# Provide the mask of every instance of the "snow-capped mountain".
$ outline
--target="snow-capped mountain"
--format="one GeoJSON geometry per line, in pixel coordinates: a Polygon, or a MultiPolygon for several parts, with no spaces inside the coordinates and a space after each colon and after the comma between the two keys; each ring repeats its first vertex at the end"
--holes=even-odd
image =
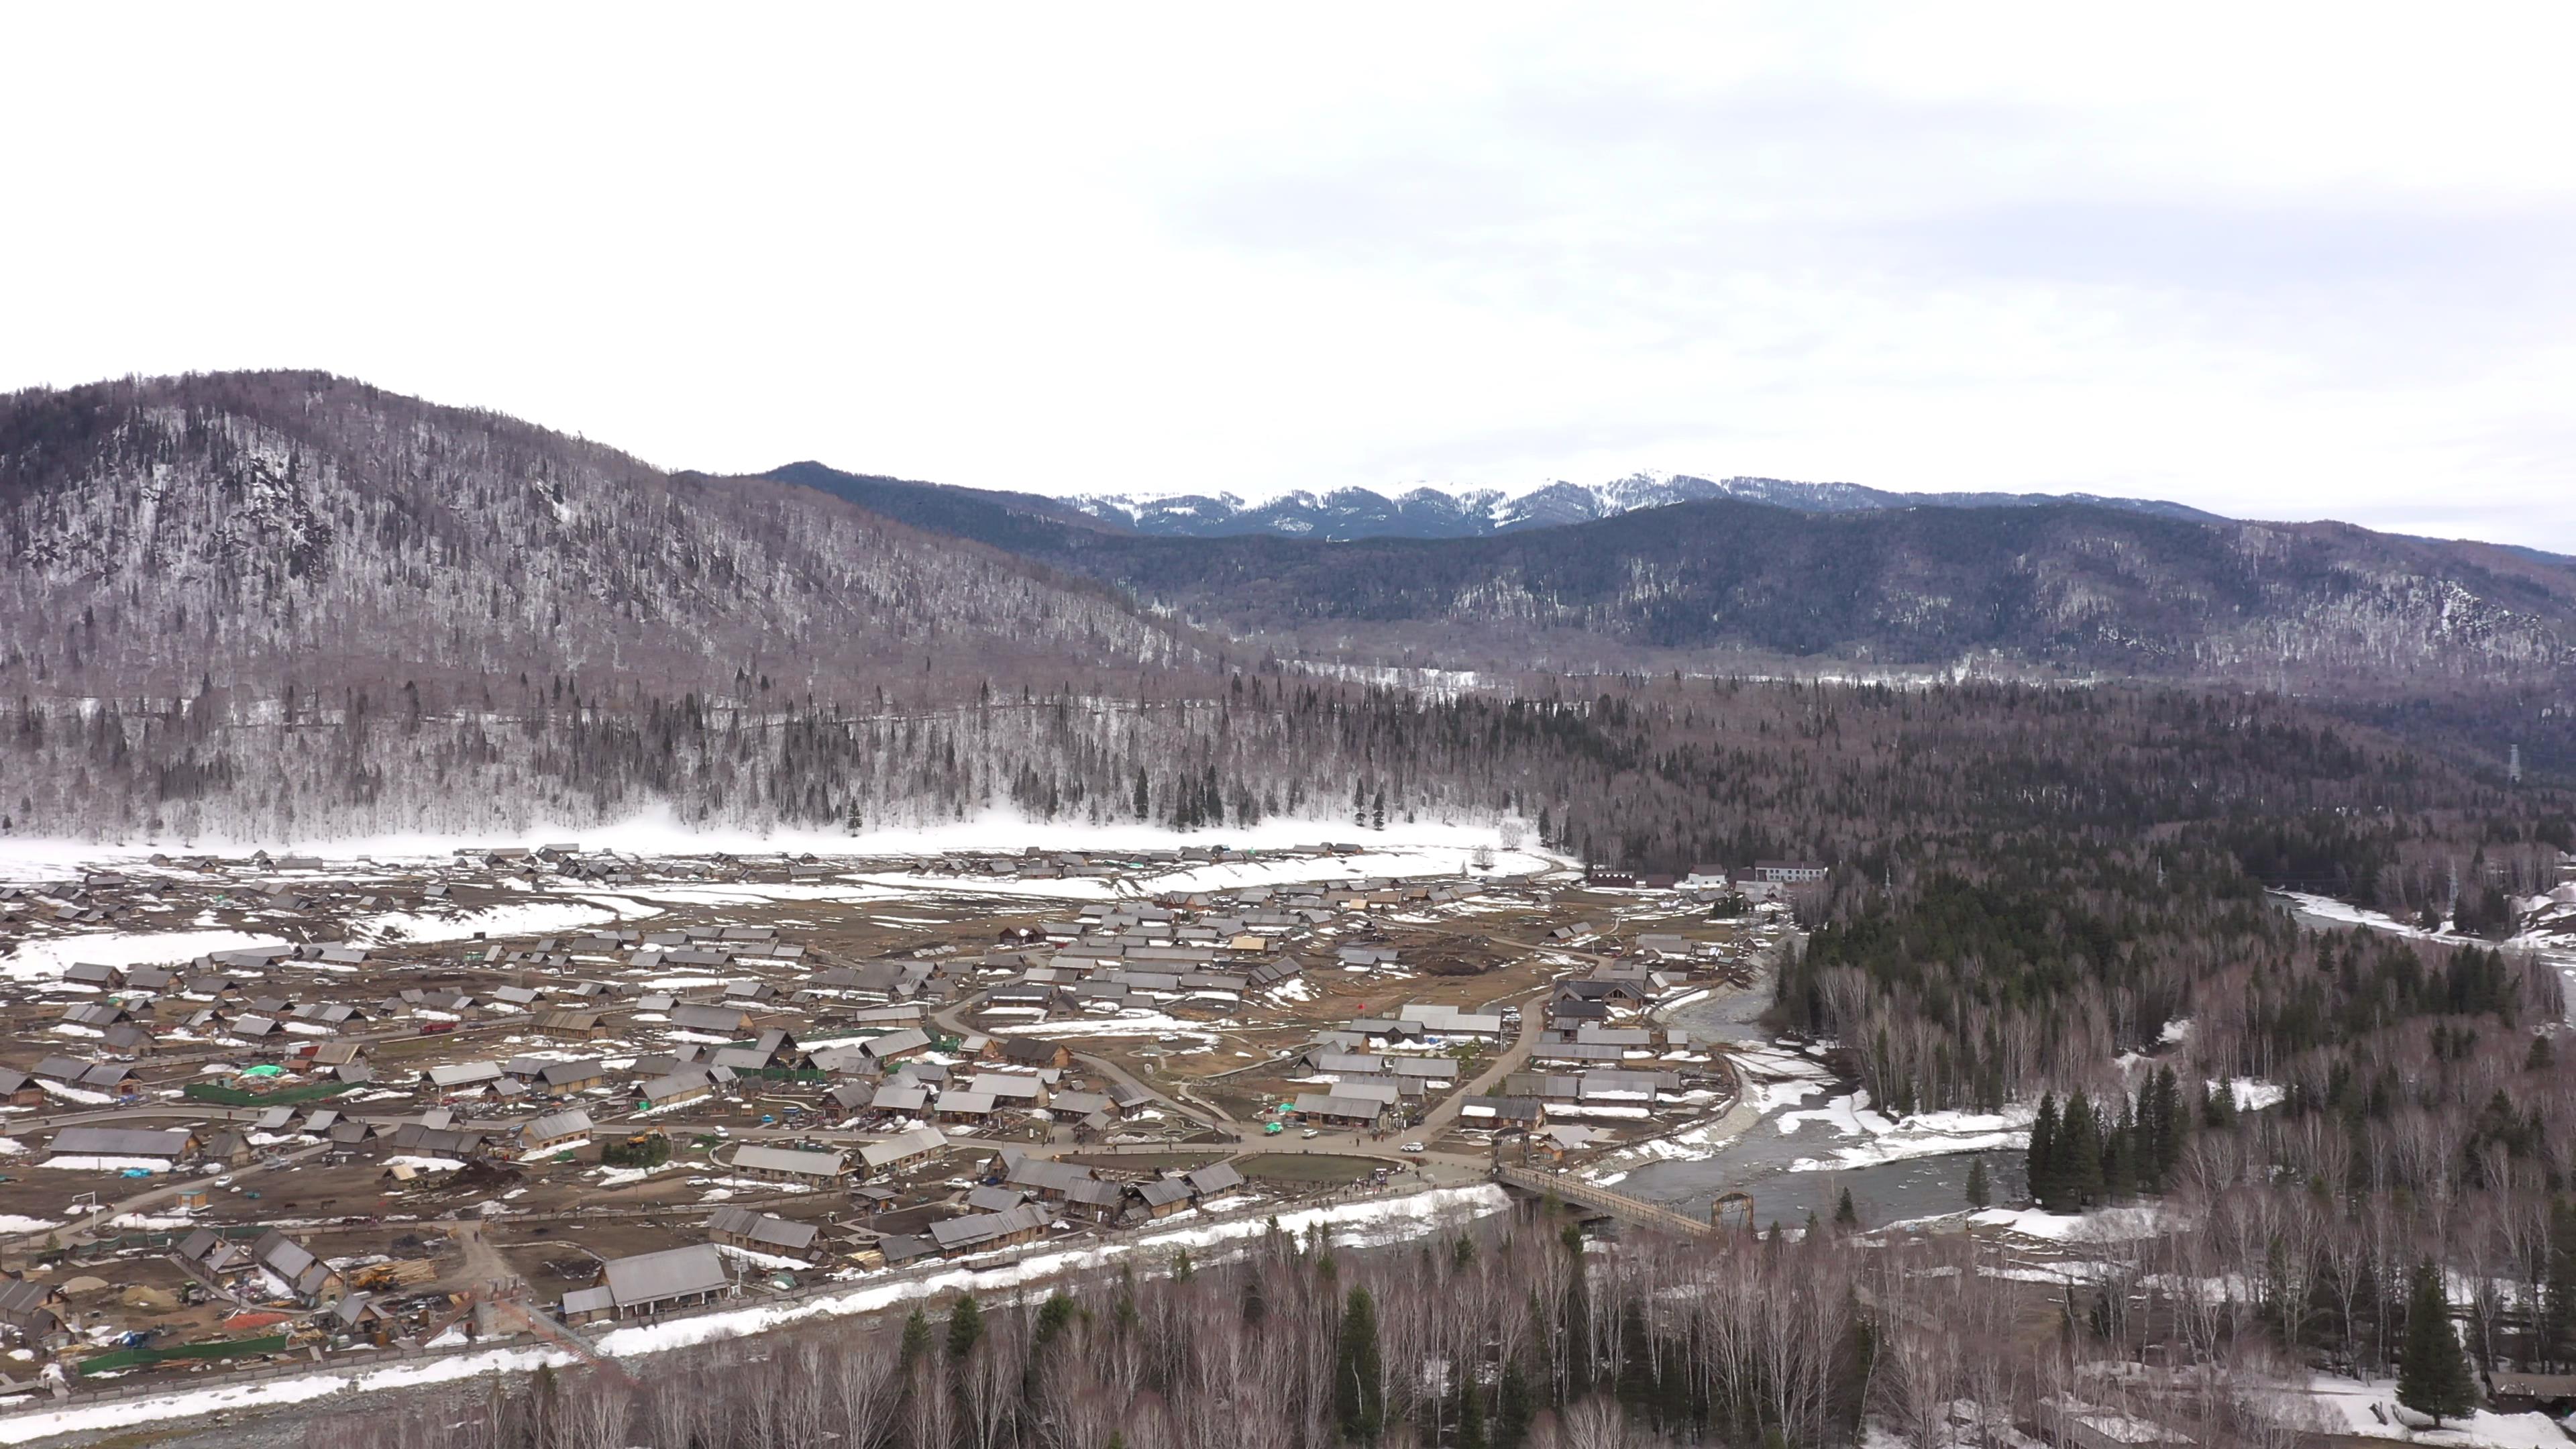
{"type": "Polygon", "coordinates": [[[1687,474],[1641,473],[1597,485],[1558,481],[1517,493],[1493,489],[1446,491],[1426,486],[1391,495],[1357,487],[1318,493],[1301,490],[1254,502],[1230,493],[1166,495],[1097,495],[1064,500],[1092,517],[1153,536],[1210,537],[1266,533],[1292,537],[1340,540],[1381,537],[1458,538],[1593,521],[1671,504],[1725,498],[1765,503],[1813,514],[1924,507],[2016,507],[2058,502],[2084,502],[2166,517],[2210,520],[2216,516],[2171,502],[2077,494],[1950,493],[1910,495],[1841,482],[1813,483],[1750,477],[1711,479],[1687,474]]]}

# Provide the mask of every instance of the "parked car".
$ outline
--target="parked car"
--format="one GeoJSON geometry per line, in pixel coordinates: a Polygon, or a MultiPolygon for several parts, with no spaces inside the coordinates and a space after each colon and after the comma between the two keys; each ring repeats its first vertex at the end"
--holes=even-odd
{"type": "Polygon", "coordinates": [[[1424,1143],[1416,1141],[1403,1144],[1401,1151],[1408,1154],[1419,1154],[1425,1152],[1426,1148],[1424,1143]]]}

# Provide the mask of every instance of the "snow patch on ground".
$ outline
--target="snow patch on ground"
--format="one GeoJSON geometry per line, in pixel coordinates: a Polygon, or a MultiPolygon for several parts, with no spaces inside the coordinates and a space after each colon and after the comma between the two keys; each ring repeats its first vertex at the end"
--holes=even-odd
{"type": "Polygon", "coordinates": [[[280,937],[226,930],[162,932],[102,932],[50,937],[22,942],[0,961],[0,975],[17,981],[58,977],[71,964],[90,963],[120,967],[184,963],[211,952],[275,947],[289,944],[280,937]]]}
{"type": "Polygon", "coordinates": [[[2128,1241],[2156,1236],[2172,1226],[2172,1215],[2159,1205],[2143,1204],[2138,1206],[2109,1208],[2079,1215],[2061,1215],[2037,1209],[1989,1209],[1969,1214],[1969,1221],[1978,1226],[1997,1228],[2026,1237],[2055,1242],[2103,1242],[2128,1241]]]}
{"type": "Polygon", "coordinates": [[[526,901],[455,915],[407,912],[385,913],[353,919],[347,929],[352,941],[396,941],[419,943],[468,940],[479,934],[491,937],[511,937],[556,933],[605,924],[625,918],[620,912],[599,905],[561,901],[526,901]]]}
{"type": "Polygon", "coordinates": [[[2408,1430],[2398,1422],[2393,1380],[2358,1381],[2316,1374],[2303,1385],[2283,1386],[2262,1395],[2284,1423],[2316,1432],[2477,1449],[2564,1449],[2569,1437],[2545,1415],[2535,1412],[2504,1416],[2479,1409],[2467,1422],[2453,1421],[2440,1430],[2408,1430]]]}
{"type": "Polygon", "coordinates": [[[2036,1108],[2020,1104],[1998,1113],[1943,1111],[1892,1119],[1870,1108],[1867,1092],[1833,1098],[1824,1108],[1784,1113],[1777,1119],[1782,1135],[1792,1135],[1809,1122],[1819,1124],[1836,1136],[1859,1140],[1855,1145],[1834,1147],[1831,1157],[1801,1158],[1789,1165],[1792,1171],[1843,1170],[1914,1158],[2005,1148],[2024,1144],[2036,1108]]]}

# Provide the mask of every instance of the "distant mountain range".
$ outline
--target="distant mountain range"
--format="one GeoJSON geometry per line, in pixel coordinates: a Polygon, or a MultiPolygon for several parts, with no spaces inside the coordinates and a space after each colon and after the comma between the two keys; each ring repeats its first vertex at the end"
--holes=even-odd
{"type": "Polygon", "coordinates": [[[1466,538],[1595,521],[1643,509],[1722,499],[1769,504],[1804,513],[1839,513],[1920,507],[1997,508],[2083,503],[2171,518],[2214,521],[2219,517],[2184,505],[2155,500],[1998,492],[1898,493],[1841,482],[1813,483],[1750,477],[1711,479],[1684,474],[1637,474],[1600,485],[1557,482],[1519,493],[1488,489],[1451,492],[1425,486],[1391,496],[1359,487],[1320,493],[1297,491],[1254,503],[1230,494],[1152,496],[1108,495],[1076,496],[1061,500],[1071,510],[1149,536],[1214,537],[1256,534],[1335,541],[1375,538],[1466,538]]]}
{"type": "Polygon", "coordinates": [[[910,483],[802,464],[773,473],[900,519],[1125,587],[1143,602],[1288,654],[1478,668],[1760,665],[1763,659],[1859,669],[1937,670],[1963,663],[2093,676],[2373,687],[2410,680],[2567,680],[2576,668],[2576,570],[2567,559],[2504,547],[2379,534],[2348,525],[2244,523],[2165,503],[2002,494],[1951,495],[1951,502],[1840,485],[1653,479],[1505,499],[1409,494],[1368,525],[1368,498],[1346,499],[1335,526],[1365,535],[1341,540],[1279,527],[1220,525],[1218,511],[1159,506],[1128,516],[1102,503],[910,483]]]}

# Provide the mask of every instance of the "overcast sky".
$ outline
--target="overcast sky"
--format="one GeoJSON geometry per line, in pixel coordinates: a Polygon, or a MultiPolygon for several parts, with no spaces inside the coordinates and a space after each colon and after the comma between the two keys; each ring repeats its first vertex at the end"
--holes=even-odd
{"type": "Polygon", "coordinates": [[[312,366],[593,436],[669,466],[749,471],[808,456],[856,470],[1038,491],[1234,491],[1598,481],[1642,470],[1848,480],[1891,489],[2074,490],[2167,497],[2242,516],[2319,518],[2576,550],[2576,103],[2567,8],[2148,7],[1890,8],[1879,25],[1828,24],[1809,11],[1366,7],[983,7],[980,21],[769,8],[334,7],[17,7],[0,20],[0,124],[8,137],[0,387],[194,369],[312,366]]]}

